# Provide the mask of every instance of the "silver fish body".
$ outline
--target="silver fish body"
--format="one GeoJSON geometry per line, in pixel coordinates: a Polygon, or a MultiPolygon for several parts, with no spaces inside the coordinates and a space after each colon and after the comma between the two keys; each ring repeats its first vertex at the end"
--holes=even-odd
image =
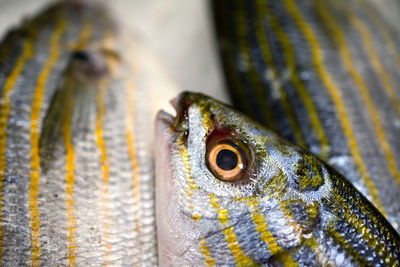
{"type": "Polygon", "coordinates": [[[23,25],[6,36],[1,44],[0,63],[0,264],[6,266],[70,266],[131,265],[153,266],[157,264],[154,206],[154,176],[151,144],[153,129],[152,116],[160,99],[176,88],[162,71],[156,60],[139,44],[118,26],[103,7],[81,1],[66,1],[52,6],[37,17],[26,21],[23,25]]]}

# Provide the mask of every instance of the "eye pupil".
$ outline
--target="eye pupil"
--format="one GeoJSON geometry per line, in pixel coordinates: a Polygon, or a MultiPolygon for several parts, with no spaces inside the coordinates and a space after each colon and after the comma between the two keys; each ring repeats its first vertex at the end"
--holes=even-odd
{"type": "Polygon", "coordinates": [[[219,151],[217,155],[216,162],[219,168],[226,171],[235,169],[238,163],[238,156],[232,151],[227,149],[223,149],[219,151]]]}

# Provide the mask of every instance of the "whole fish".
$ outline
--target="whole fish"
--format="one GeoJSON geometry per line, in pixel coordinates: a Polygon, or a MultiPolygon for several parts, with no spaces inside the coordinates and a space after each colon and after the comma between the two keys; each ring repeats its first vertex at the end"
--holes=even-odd
{"type": "Polygon", "coordinates": [[[159,264],[169,266],[317,266],[400,266],[400,236],[374,206],[343,176],[308,152],[292,144],[235,110],[213,99],[200,94],[184,93],[172,102],[178,112],[175,118],[164,112],[158,113],[156,125],[156,207],[159,255],[159,264]]]}
{"type": "Polygon", "coordinates": [[[392,1],[353,0],[349,1],[289,0],[276,1],[268,0],[239,0],[225,1],[212,1],[225,76],[235,105],[239,109],[284,137],[316,154],[320,158],[333,166],[346,177],[384,214],[398,231],[400,226],[400,106],[400,31],[398,20],[400,9],[398,2],[392,1]]]}
{"type": "Polygon", "coordinates": [[[114,22],[104,7],[82,1],[66,1],[51,6],[37,17],[25,21],[23,25],[9,33],[0,46],[0,266],[71,266],[132,265],[153,266],[157,264],[154,204],[154,176],[151,138],[153,131],[153,115],[158,107],[158,99],[169,98],[168,91],[175,95],[174,86],[148,51],[114,22]]]}

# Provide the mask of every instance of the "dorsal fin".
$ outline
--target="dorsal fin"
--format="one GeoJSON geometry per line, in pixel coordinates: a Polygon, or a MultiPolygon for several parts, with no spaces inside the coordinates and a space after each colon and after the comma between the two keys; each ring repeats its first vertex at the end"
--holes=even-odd
{"type": "Polygon", "coordinates": [[[75,138],[83,139],[90,128],[90,124],[96,111],[96,95],[100,87],[103,80],[107,78],[109,74],[104,53],[94,50],[81,50],[73,53],[56,92],[52,98],[51,103],[44,120],[40,137],[41,170],[46,173],[52,162],[55,157],[55,153],[60,149],[65,149],[66,143],[74,143],[75,138]]]}

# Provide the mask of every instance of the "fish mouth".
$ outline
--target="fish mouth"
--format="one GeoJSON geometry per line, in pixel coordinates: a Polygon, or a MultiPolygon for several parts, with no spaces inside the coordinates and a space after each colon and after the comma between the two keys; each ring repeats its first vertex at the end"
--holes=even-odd
{"type": "Polygon", "coordinates": [[[173,99],[170,102],[172,106],[176,111],[176,115],[174,116],[162,110],[158,112],[156,120],[157,124],[163,123],[165,128],[167,125],[171,132],[177,134],[187,132],[188,128],[188,110],[192,102],[190,99],[190,93],[186,92],[183,92],[173,99]]]}

